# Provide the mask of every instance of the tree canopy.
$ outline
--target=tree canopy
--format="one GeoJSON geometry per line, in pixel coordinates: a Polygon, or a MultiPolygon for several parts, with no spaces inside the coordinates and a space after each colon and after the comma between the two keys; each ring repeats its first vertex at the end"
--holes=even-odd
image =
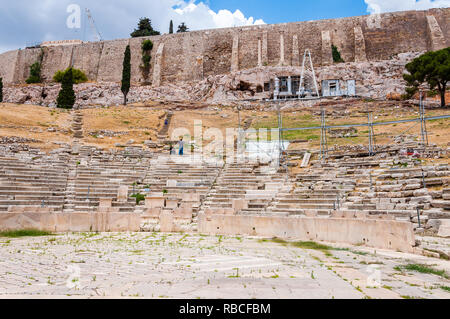
{"type": "Polygon", "coordinates": [[[169,27],[169,34],[173,34],[173,22],[171,19],[169,27]]]}
{"type": "Polygon", "coordinates": [[[189,29],[185,23],[183,21],[178,27],[177,33],[179,33],[188,32],[189,30],[189,29]]]}
{"type": "Polygon", "coordinates": [[[160,32],[153,29],[150,18],[140,18],[137,29],[136,29],[130,34],[132,38],[139,37],[159,35],[160,35],[160,32]]]}
{"type": "Polygon", "coordinates": [[[441,96],[441,105],[443,108],[446,104],[445,95],[447,84],[450,78],[450,47],[441,50],[428,52],[416,58],[411,62],[406,65],[406,69],[409,73],[403,75],[404,78],[408,86],[406,90],[408,95],[411,96],[419,90],[420,84],[427,83],[431,91],[437,88],[441,96]]]}

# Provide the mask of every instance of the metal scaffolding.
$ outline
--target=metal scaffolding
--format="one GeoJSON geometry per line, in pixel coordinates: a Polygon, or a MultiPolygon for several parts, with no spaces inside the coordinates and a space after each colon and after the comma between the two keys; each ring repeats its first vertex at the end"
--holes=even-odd
{"type": "Polygon", "coordinates": [[[321,147],[320,154],[321,160],[323,160],[327,157],[328,153],[327,130],[326,121],[326,113],[325,109],[322,109],[321,112],[321,138],[320,149],[321,147]]]}
{"type": "Polygon", "coordinates": [[[422,145],[429,145],[427,128],[426,126],[425,107],[424,103],[423,102],[423,94],[421,90],[420,93],[420,101],[419,105],[420,111],[421,131],[421,141],[422,145]]]}
{"type": "Polygon", "coordinates": [[[373,156],[375,152],[374,153],[375,146],[375,142],[374,138],[375,134],[374,135],[373,117],[373,113],[368,113],[368,117],[369,137],[369,156],[373,156]]]}
{"type": "Polygon", "coordinates": [[[301,75],[300,79],[299,92],[297,92],[297,93],[301,99],[303,93],[304,95],[306,91],[305,86],[305,71],[306,67],[305,62],[306,64],[306,59],[309,58],[310,66],[311,70],[310,71],[312,74],[312,82],[314,83],[315,95],[316,97],[320,97],[319,91],[318,88],[317,81],[314,68],[310,50],[306,49],[304,53],[301,75]]]}

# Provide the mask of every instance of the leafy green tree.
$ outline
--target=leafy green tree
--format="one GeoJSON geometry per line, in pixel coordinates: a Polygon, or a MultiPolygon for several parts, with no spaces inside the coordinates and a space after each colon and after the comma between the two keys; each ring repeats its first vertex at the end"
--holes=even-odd
{"type": "Polygon", "coordinates": [[[27,84],[38,83],[42,82],[41,81],[41,64],[40,62],[36,62],[30,66],[30,75],[28,79],[26,81],[27,84]]]}
{"type": "Polygon", "coordinates": [[[3,102],[3,81],[1,77],[0,78],[0,102],[3,102]]]}
{"type": "Polygon", "coordinates": [[[169,34],[173,34],[173,22],[171,19],[169,27],[169,34]]]}
{"type": "Polygon", "coordinates": [[[346,62],[342,59],[342,58],[340,53],[338,49],[335,45],[332,45],[332,52],[333,62],[338,63],[346,62]]]}
{"type": "Polygon", "coordinates": [[[127,103],[127,96],[129,92],[130,88],[131,74],[131,56],[130,47],[131,46],[127,45],[124,55],[122,79],[121,90],[124,96],[124,105],[128,104],[127,103]]]}
{"type": "Polygon", "coordinates": [[[72,68],[69,68],[65,73],[63,77],[62,82],[61,89],[57,98],[57,107],[60,108],[68,109],[72,109],[75,103],[76,98],[75,93],[73,89],[73,85],[72,68]]]}
{"type": "Polygon", "coordinates": [[[406,89],[407,95],[410,97],[418,91],[420,85],[426,82],[431,90],[437,89],[441,97],[441,106],[443,107],[446,105],[445,96],[447,84],[450,80],[450,47],[441,50],[428,52],[416,58],[405,66],[409,74],[404,74],[403,76],[408,85],[406,89]]]}
{"type": "Polygon", "coordinates": [[[188,32],[189,30],[189,28],[187,26],[183,21],[178,27],[177,33],[181,33],[188,32]]]}
{"type": "Polygon", "coordinates": [[[143,37],[147,36],[160,35],[159,31],[154,30],[151,24],[151,20],[148,18],[140,18],[138,25],[138,28],[136,29],[130,34],[132,38],[139,37],[143,37]]]}
{"type": "MultiPolygon", "coordinates": [[[[78,69],[73,68],[72,70],[72,74],[73,82],[76,84],[83,83],[88,81],[88,79],[84,72],[78,69]]],[[[61,83],[65,73],[69,70],[69,68],[63,71],[59,70],[55,73],[55,74],[53,78],[54,81],[60,83],[61,83]]]]}

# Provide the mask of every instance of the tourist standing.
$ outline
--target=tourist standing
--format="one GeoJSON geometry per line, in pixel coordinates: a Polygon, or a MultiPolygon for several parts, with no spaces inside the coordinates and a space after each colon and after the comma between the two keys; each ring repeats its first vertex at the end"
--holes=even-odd
{"type": "Polygon", "coordinates": [[[184,144],[183,137],[180,137],[179,144],[178,142],[179,148],[179,155],[183,155],[184,148],[184,144]]]}

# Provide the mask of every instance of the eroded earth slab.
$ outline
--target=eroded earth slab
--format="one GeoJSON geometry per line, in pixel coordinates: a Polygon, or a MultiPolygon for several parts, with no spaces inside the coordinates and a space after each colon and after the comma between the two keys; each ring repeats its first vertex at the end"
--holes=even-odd
{"type": "Polygon", "coordinates": [[[38,298],[42,297],[73,298],[135,297],[154,298],[444,298],[450,298],[448,276],[450,268],[450,261],[389,251],[381,251],[360,247],[343,247],[324,250],[302,248],[284,241],[264,240],[256,238],[205,236],[192,234],[131,233],[85,233],[21,238],[0,238],[0,297],[38,298]],[[447,271],[443,275],[427,274],[403,269],[408,264],[425,264],[434,269],[447,271]]]}

